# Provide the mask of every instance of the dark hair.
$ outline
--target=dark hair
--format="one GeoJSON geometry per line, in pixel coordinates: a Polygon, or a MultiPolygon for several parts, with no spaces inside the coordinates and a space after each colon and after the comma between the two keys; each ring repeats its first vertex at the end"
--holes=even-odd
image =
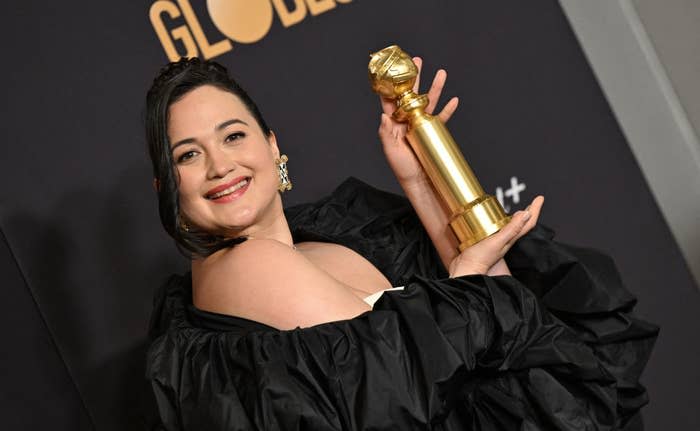
{"type": "Polygon", "coordinates": [[[169,235],[174,239],[179,250],[189,257],[205,257],[221,249],[243,242],[246,238],[228,238],[191,228],[185,228],[180,212],[178,189],[179,179],[173,158],[167,133],[170,106],[189,92],[204,85],[211,85],[233,94],[239,98],[254,118],[265,135],[269,136],[271,132],[256,105],[246,92],[230,77],[225,67],[213,61],[204,61],[197,58],[181,58],[178,62],[167,63],[159,72],[147,94],[145,120],[146,138],[154,175],[158,182],[159,211],[161,222],[169,235]]]}

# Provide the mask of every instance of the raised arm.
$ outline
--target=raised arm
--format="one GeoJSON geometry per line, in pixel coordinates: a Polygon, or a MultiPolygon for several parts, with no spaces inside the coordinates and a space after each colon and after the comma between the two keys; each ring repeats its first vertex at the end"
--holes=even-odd
{"type": "MultiPolygon", "coordinates": [[[[397,109],[393,101],[382,98],[381,103],[383,112],[378,133],[382,142],[384,152],[392,170],[432,241],[444,265],[451,274],[461,274],[480,273],[490,275],[510,275],[510,271],[502,257],[513,242],[529,231],[537,221],[537,216],[529,220],[522,221],[522,215],[515,219],[509,228],[488,245],[482,245],[468,252],[466,257],[459,254],[458,249],[459,242],[449,226],[450,215],[442,200],[430,181],[406,139],[407,124],[395,121],[390,115],[397,109]],[[487,268],[483,269],[483,262],[493,262],[487,268]],[[475,266],[466,262],[477,262],[475,266]]],[[[429,114],[433,113],[440,97],[448,74],[442,69],[436,73],[428,93],[429,103],[425,110],[429,114]]],[[[440,112],[435,114],[444,124],[448,121],[457,108],[458,98],[452,97],[440,112]]],[[[420,73],[423,59],[416,57],[412,59],[420,71],[413,90],[419,93],[420,73]]],[[[539,215],[542,199],[533,200],[535,213],[539,215]]]]}
{"type": "Polygon", "coordinates": [[[352,318],[370,310],[369,306],[352,292],[350,288],[320,269],[300,253],[277,241],[269,239],[251,239],[206,260],[205,267],[193,268],[193,283],[197,286],[193,294],[193,300],[198,309],[241,317],[259,322],[278,329],[290,329],[352,318]]]}

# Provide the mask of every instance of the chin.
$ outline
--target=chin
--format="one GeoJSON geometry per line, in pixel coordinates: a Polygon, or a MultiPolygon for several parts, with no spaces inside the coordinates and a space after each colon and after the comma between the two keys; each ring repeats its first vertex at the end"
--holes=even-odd
{"type": "MultiPolygon", "coordinates": [[[[233,232],[236,236],[245,235],[249,228],[261,223],[265,223],[264,219],[268,218],[274,212],[274,197],[271,201],[255,199],[248,201],[240,200],[237,202],[225,205],[217,205],[213,208],[210,208],[213,223],[212,230],[226,232],[228,237],[233,232]]],[[[278,194],[276,188],[271,193],[278,194]]],[[[252,198],[251,194],[246,197],[252,198]]]]}
{"type": "Polygon", "coordinates": [[[258,224],[260,224],[262,215],[260,212],[253,208],[238,208],[234,214],[232,214],[223,221],[222,225],[224,225],[227,232],[235,232],[239,235],[244,234],[252,227],[258,224]]]}

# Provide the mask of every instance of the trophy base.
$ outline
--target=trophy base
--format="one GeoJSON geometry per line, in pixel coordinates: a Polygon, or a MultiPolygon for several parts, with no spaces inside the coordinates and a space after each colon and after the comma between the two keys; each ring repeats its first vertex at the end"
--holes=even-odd
{"type": "Polygon", "coordinates": [[[483,195],[478,199],[466,205],[455,215],[450,223],[452,229],[460,242],[459,247],[460,252],[474,244],[497,232],[510,221],[511,217],[505,213],[497,199],[493,196],[487,195],[483,195]]]}

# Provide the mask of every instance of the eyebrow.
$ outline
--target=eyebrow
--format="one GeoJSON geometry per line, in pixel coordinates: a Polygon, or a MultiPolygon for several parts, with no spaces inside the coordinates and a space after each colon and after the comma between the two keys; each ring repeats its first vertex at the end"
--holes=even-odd
{"type": "MultiPolygon", "coordinates": [[[[245,121],[235,118],[224,121],[215,127],[215,131],[220,131],[233,124],[242,124],[248,127],[248,125],[245,121]]],[[[171,151],[179,146],[195,142],[197,140],[194,138],[186,138],[181,140],[176,143],[171,147],[171,151]]]]}

